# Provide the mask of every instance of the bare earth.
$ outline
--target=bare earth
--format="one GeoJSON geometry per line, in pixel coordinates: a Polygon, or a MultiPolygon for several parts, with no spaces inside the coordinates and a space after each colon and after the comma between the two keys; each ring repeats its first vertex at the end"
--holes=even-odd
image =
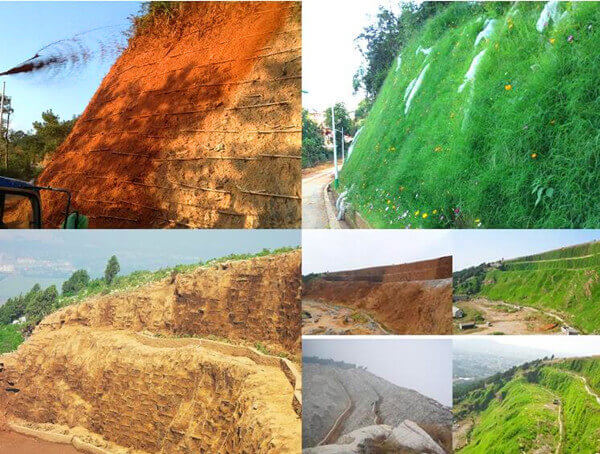
{"type": "Polygon", "coordinates": [[[0,431],[0,453],[21,454],[80,454],[80,452],[71,446],[63,444],[52,443],[29,437],[10,431],[0,431]]]}
{"type": "Polygon", "coordinates": [[[302,335],[329,334],[334,335],[345,334],[352,335],[375,334],[390,334],[368,314],[364,312],[343,306],[314,301],[315,300],[304,300],[302,303],[303,314],[302,335]],[[310,313],[310,317],[306,316],[310,313]]]}
{"type": "Polygon", "coordinates": [[[543,313],[534,308],[522,306],[513,312],[508,310],[518,307],[516,306],[490,301],[483,298],[478,298],[471,300],[457,303],[457,306],[463,309],[467,315],[474,310],[482,314],[485,322],[477,322],[477,328],[469,330],[459,330],[458,325],[464,321],[460,319],[454,319],[455,331],[459,334],[491,334],[500,332],[506,334],[535,334],[539,333],[550,334],[558,334],[559,324],[562,319],[557,316],[552,317],[548,314],[543,313]],[[490,322],[491,326],[487,326],[487,322],[490,322]],[[500,309],[505,306],[507,310],[500,309]]]}

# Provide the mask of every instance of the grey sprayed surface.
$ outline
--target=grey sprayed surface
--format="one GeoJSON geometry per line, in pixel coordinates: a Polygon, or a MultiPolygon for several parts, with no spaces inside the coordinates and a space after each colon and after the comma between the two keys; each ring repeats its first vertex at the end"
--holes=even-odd
{"type": "Polygon", "coordinates": [[[419,424],[432,424],[450,426],[452,419],[451,410],[438,402],[415,391],[397,386],[362,369],[344,369],[333,366],[308,363],[303,365],[303,447],[312,447],[321,442],[348,406],[347,395],[351,400],[354,408],[341,422],[340,436],[361,428],[378,423],[396,427],[408,419],[419,424]]]}

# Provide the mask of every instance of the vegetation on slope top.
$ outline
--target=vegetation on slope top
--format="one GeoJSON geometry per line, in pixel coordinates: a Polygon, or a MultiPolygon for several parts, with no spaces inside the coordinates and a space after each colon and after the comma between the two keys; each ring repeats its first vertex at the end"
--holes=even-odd
{"type": "Polygon", "coordinates": [[[28,293],[8,299],[0,308],[0,350],[10,351],[15,349],[23,340],[22,332],[30,332],[35,325],[45,316],[63,307],[77,303],[92,296],[137,288],[142,285],[162,280],[170,276],[174,273],[183,273],[190,272],[201,267],[208,267],[229,261],[250,259],[272,255],[276,255],[298,250],[298,247],[282,247],[273,250],[266,248],[256,253],[232,254],[203,262],[164,268],[155,271],[139,270],[123,276],[117,276],[119,267],[110,259],[104,277],[94,279],[90,279],[85,270],[77,270],[63,285],[61,294],[54,285],[43,290],[37,283],[28,293]],[[28,321],[24,324],[14,325],[10,323],[24,316],[28,321]]]}
{"type": "Polygon", "coordinates": [[[348,190],[353,203],[374,227],[501,227],[505,228],[594,227],[600,225],[600,214],[595,208],[600,192],[597,178],[600,162],[597,144],[600,121],[597,111],[600,100],[600,55],[596,51],[600,36],[600,5],[596,3],[560,3],[557,17],[540,32],[535,28],[545,4],[537,2],[487,5],[460,2],[447,7],[430,19],[424,28],[408,43],[392,67],[340,177],[342,187],[348,190]],[[495,20],[491,33],[474,44],[491,19],[495,20]],[[475,77],[471,80],[465,77],[471,66],[475,77]],[[480,54],[479,65],[474,60],[480,54]]]}
{"type": "Polygon", "coordinates": [[[481,386],[455,399],[455,413],[458,419],[475,418],[475,424],[469,435],[469,443],[457,453],[526,452],[546,446],[554,451],[560,440],[558,428],[559,406],[561,408],[565,434],[562,440],[563,452],[595,453],[600,445],[600,404],[588,392],[579,376],[586,376],[591,387],[593,379],[600,380],[600,361],[596,358],[535,362],[514,369],[511,374],[503,373],[482,382],[481,386]],[[501,424],[502,430],[493,430],[501,424]]]}

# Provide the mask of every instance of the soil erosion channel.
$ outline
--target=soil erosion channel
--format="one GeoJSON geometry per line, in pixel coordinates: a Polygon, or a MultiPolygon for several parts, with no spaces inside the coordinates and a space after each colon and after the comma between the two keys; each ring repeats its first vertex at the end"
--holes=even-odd
{"type": "Polygon", "coordinates": [[[298,364],[282,357],[264,353],[265,349],[297,358],[300,350],[299,302],[300,274],[300,251],[206,266],[131,290],[100,296],[60,310],[45,318],[26,342],[15,352],[0,356],[0,405],[6,412],[6,426],[14,431],[94,452],[119,453],[126,452],[172,454],[195,452],[227,452],[294,453],[300,450],[301,379],[298,364]],[[216,334],[222,341],[205,339],[216,334]],[[249,346],[262,343],[261,351],[249,346]]]}

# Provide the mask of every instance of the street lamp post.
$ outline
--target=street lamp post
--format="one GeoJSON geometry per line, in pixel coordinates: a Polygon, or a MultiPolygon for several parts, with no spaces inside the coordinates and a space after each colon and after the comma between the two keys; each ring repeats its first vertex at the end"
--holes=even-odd
{"type": "Polygon", "coordinates": [[[336,142],[336,130],[335,125],[334,106],[332,106],[331,109],[332,123],[333,145],[334,172],[334,188],[337,189],[339,184],[338,177],[337,153],[336,142]]]}

